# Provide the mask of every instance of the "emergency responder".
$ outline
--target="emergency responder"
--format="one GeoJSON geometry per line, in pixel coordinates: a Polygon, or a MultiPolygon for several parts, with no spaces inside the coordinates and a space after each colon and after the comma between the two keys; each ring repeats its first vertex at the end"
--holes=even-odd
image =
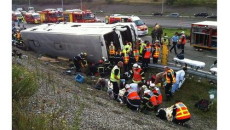
{"type": "Polygon", "coordinates": [[[189,119],[190,121],[191,116],[190,111],[189,113],[187,106],[186,108],[185,104],[178,100],[177,100],[175,104],[170,107],[173,107],[173,111],[172,116],[173,114],[173,119],[172,121],[177,124],[184,125],[184,123],[188,121],[189,119]]]}
{"type": "Polygon", "coordinates": [[[115,64],[115,57],[114,59],[115,54],[115,50],[116,50],[114,45],[112,41],[111,42],[111,43],[109,47],[109,62],[110,60],[111,64],[115,64]]]}
{"type": "Polygon", "coordinates": [[[127,83],[125,87],[126,91],[124,94],[123,99],[124,102],[127,106],[129,108],[132,110],[139,110],[141,103],[141,99],[139,95],[138,94],[138,90],[132,87],[128,84],[127,83]]]}
{"type": "Polygon", "coordinates": [[[151,90],[147,89],[144,91],[144,94],[141,101],[142,107],[141,106],[141,111],[148,110],[152,110],[157,111],[158,106],[156,98],[156,94],[155,96],[154,94],[151,90]]]}
{"type": "Polygon", "coordinates": [[[172,96],[171,90],[172,88],[172,84],[176,82],[176,74],[172,69],[167,66],[165,66],[164,69],[164,73],[166,81],[166,84],[163,86],[165,86],[165,90],[166,100],[169,101],[172,96]]]}
{"type": "Polygon", "coordinates": [[[163,97],[159,88],[155,86],[151,85],[150,88],[156,97],[157,105],[158,105],[157,108],[161,103],[162,105],[163,99],[163,97]]]}
{"type": "Polygon", "coordinates": [[[181,35],[179,41],[181,51],[182,50],[180,54],[184,54],[184,47],[187,41],[186,40],[185,32],[183,31],[182,30],[181,35]]]}
{"type": "Polygon", "coordinates": [[[115,59],[114,57],[115,61],[115,65],[116,64],[120,61],[122,61],[122,53],[120,49],[118,49],[115,54],[115,59]]]}
{"type": "Polygon", "coordinates": [[[116,64],[118,65],[115,65],[111,71],[110,80],[113,85],[113,88],[114,100],[120,101],[118,99],[119,90],[120,78],[120,76],[121,68],[123,67],[123,63],[124,62],[120,61],[116,64]]]}
{"type": "Polygon", "coordinates": [[[139,52],[140,54],[140,58],[143,59],[143,51],[146,45],[146,43],[141,40],[139,50],[140,48],[139,52]]]}
{"type": "Polygon", "coordinates": [[[126,41],[124,46],[123,49],[123,54],[125,50],[126,51],[129,53],[131,50],[132,52],[132,43],[127,41],[126,41]]]}
{"type": "Polygon", "coordinates": [[[177,56],[177,51],[176,50],[179,39],[178,32],[175,32],[175,34],[171,39],[171,43],[172,41],[173,45],[170,50],[170,52],[171,52],[173,48],[175,53],[177,56]]]}
{"type": "Polygon", "coordinates": [[[153,54],[152,52],[153,56],[152,54],[153,58],[153,64],[157,64],[160,53],[160,47],[159,40],[156,40],[154,45],[153,46],[153,54]]]}
{"type": "Polygon", "coordinates": [[[86,68],[88,65],[86,57],[87,59],[87,53],[85,53],[81,52],[81,53],[74,57],[73,60],[75,66],[76,72],[81,72],[81,68],[86,68]]]}
{"type": "Polygon", "coordinates": [[[136,46],[135,46],[133,50],[133,55],[136,63],[139,62],[140,55],[139,51],[136,46]]]}
{"type": "Polygon", "coordinates": [[[135,83],[140,83],[140,82],[144,83],[145,81],[145,77],[144,72],[141,68],[137,63],[135,63],[132,68],[132,70],[130,70],[130,74],[132,78],[132,81],[135,83]]]}
{"type": "Polygon", "coordinates": [[[146,42],[146,46],[143,51],[142,67],[145,71],[148,67],[148,65],[150,62],[151,53],[152,51],[149,41],[144,41],[146,42]]]}
{"type": "Polygon", "coordinates": [[[122,54],[124,66],[124,71],[127,72],[129,71],[130,65],[130,54],[128,50],[128,48],[126,48],[123,52],[122,54]]]}

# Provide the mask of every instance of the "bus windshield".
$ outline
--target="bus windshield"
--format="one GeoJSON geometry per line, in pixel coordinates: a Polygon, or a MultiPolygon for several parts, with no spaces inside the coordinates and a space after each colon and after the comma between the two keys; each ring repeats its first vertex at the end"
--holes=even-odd
{"type": "Polygon", "coordinates": [[[95,18],[94,14],[90,13],[86,13],[84,16],[84,19],[94,19],[95,18]]]}

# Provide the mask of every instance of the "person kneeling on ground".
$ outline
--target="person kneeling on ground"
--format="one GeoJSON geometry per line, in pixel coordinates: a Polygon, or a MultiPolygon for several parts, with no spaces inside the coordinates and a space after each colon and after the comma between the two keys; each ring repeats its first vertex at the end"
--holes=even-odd
{"type": "Polygon", "coordinates": [[[151,110],[157,111],[158,107],[156,96],[152,91],[147,89],[147,90],[144,91],[144,94],[141,101],[142,103],[141,111],[148,110],[152,111],[151,110]]]}
{"type": "Polygon", "coordinates": [[[129,84],[128,83],[125,87],[126,91],[124,94],[123,99],[123,101],[127,106],[129,108],[132,110],[139,110],[141,102],[141,99],[139,95],[138,94],[137,90],[136,90],[132,88],[131,88],[129,84]]]}
{"type": "Polygon", "coordinates": [[[172,116],[173,114],[173,120],[172,120],[174,123],[184,125],[184,123],[188,121],[189,119],[190,121],[191,116],[190,111],[189,113],[187,106],[186,108],[185,104],[178,100],[177,100],[175,104],[170,107],[173,107],[173,111],[172,116]]]}

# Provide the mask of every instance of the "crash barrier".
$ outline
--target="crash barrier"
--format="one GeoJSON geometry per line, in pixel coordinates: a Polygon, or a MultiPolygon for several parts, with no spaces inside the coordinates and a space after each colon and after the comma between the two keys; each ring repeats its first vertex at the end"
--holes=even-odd
{"type": "MultiPolygon", "coordinates": [[[[196,70],[188,69],[186,73],[192,74],[202,77],[207,78],[213,80],[217,80],[217,76],[215,75],[210,74],[209,72],[196,70]]],[[[163,69],[165,67],[163,65],[155,64],[149,64],[149,67],[152,68],[159,68],[163,69]]],[[[171,68],[175,71],[181,70],[181,67],[168,66],[171,68]]]]}
{"type": "Polygon", "coordinates": [[[78,83],[83,83],[85,79],[85,77],[79,74],[78,73],[75,77],[75,81],[80,82],[78,83]]]}
{"type": "Polygon", "coordinates": [[[191,68],[196,70],[201,69],[203,69],[205,67],[205,63],[200,61],[193,60],[185,58],[184,59],[180,59],[176,57],[172,60],[174,60],[176,64],[186,65],[191,67],[191,68]]]}

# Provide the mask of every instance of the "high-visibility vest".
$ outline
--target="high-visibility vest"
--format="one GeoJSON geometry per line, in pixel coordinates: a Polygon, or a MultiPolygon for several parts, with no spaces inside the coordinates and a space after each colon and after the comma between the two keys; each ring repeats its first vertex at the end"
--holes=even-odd
{"type": "Polygon", "coordinates": [[[16,38],[19,39],[21,38],[21,33],[17,32],[16,34],[16,38]]]}
{"type": "Polygon", "coordinates": [[[129,56],[127,51],[126,50],[122,53],[124,53],[124,57],[123,58],[124,64],[128,64],[129,62],[129,56]]]}
{"type": "Polygon", "coordinates": [[[110,45],[109,48],[109,53],[110,55],[114,55],[115,53],[115,46],[114,45],[110,45]]]}
{"type": "Polygon", "coordinates": [[[150,58],[151,54],[151,46],[146,46],[146,51],[144,55],[144,58],[150,58]]]}
{"type": "Polygon", "coordinates": [[[177,109],[176,110],[176,114],[175,118],[178,120],[188,119],[192,116],[191,115],[188,110],[186,106],[181,102],[176,103],[175,105],[177,109]]]}
{"type": "MultiPolygon", "coordinates": [[[[176,81],[176,77],[174,75],[175,72],[171,69],[170,69],[166,72],[169,73],[170,73],[172,77],[172,83],[175,83],[176,81]]],[[[166,81],[167,83],[171,83],[170,79],[166,73],[166,81]]]]}
{"type": "Polygon", "coordinates": [[[143,52],[144,47],[145,49],[146,44],[145,43],[141,43],[140,48],[140,54],[144,53],[143,52]]]}
{"type": "Polygon", "coordinates": [[[155,47],[155,51],[153,55],[154,58],[158,58],[160,53],[160,47],[156,46],[155,47]]]}
{"type": "Polygon", "coordinates": [[[152,90],[153,93],[157,93],[158,95],[156,96],[157,104],[159,104],[157,105],[162,104],[163,98],[163,97],[159,88],[158,90],[155,89],[152,90]]]}
{"type": "Polygon", "coordinates": [[[137,50],[133,50],[133,54],[136,61],[137,63],[139,61],[140,53],[139,55],[139,50],[135,49],[137,50]]]}
{"type": "Polygon", "coordinates": [[[134,99],[139,100],[140,100],[140,96],[138,95],[137,91],[135,91],[131,89],[127,91],[129,92],[128,93],[127,98],[132,100],[136,100],[134,99]]]}
{"type": "Polygon", "coordinates": [[[114,82],[118,82],[119,80],[115,79],[115,70],[118,69],[119,71],[117,77],[120,79],[120,69],[116,64],[111,71],[110,80],[114,82]]]}
{"type": "Polygon", "coordinates": [[[159,105],[157,104],[156,96],[153,94],[153,92],[150,91],[148,94],[150,96],[149,101],[151,103],[151,105],[148,104],[147,105],[149,108],[152,108],[152,106],[156,106],[156,105],[159,105]],[[151,105],[153,105],[151,106],[151,105]]]}
{"type": "Polygon", "coordinates": [[[141,74],[140,73],[142,69],[141,68],[135,69],[133,67],[133,76],[132,80],[134,83],[138,83],[141,82],[142,78],[141,74]]]}
{"type": "Polygon", "coordinates": [[[181,44],[186,44],[187,40],[186,42],[186,38],[184,34],[183,34],[180,39],[181,40],[179,40],[181,44]]]}

